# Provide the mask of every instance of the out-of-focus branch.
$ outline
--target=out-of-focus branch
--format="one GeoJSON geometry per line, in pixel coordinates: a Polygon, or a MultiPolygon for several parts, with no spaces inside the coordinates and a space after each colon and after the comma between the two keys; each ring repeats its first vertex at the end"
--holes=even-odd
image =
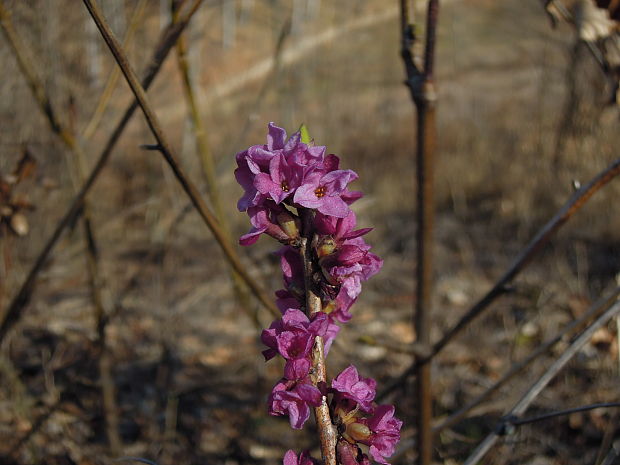
{"type": "Polygon", "coordinates": [[[158,119],[147,99],[146,94],[118,41],[105,20],[97,3],[92,0],[82,0],[115,58],[134,94],[144,114],[150,129],[158,143],[157,148],[171,168],[175,176],[199,213],[201,217],[216,239],[226,258],[234,269],[244,280],[250,289],[263,305],[275,315],[280,316],[279,312],[271,300],[249,274],[213,214],[204,201],[196,187],[181,168],[176,154],[162,130],[158,119]]]}
{"type": "MultiPolygon", "coordinates": [[[[90,293],[93,306],[99,346],[99,361],[101,390],[106,428],[106,433],[112,452],[116,455],[120,454],[122,449],[122,443],[118,430],[118,409],[115,399],[115,387],[111,370],[110,356],[105,340],[106,314],[102,298],[103,281],[98,264],[98,248],[92,220],[90,205],[84,200],[82,216],[83,240],[85,245],[87,270],[89,278],[90,293]]],[[[64,126],[51,104],[51,100],[28,57],[29,54],[13,27],[10,17],[2,2],[0,2],[0,23],[27,83],[39,105],[42,112],[47,118],[51,128],[60,138],[72,156],[67,156],[67,166],[72,173],[73,187],[77,193],[79,185],[84,182],[86,165],[85,154],[70,130],[64,126]]]]}
{"type": "Polygon", "coordinates": [[[620,287],[617,287],[610,295],[598,301],[592,306],[580,317],[569,324],[564,328],[555,336],[539,346],[528,356],[521,362],[515,365],[498,380],[481,394],[466,405],[433,427],[433,431],[436,435],[444,429],[448,428],[459,422],[469,412],[487,399],[495,392],[520,373],[534,361],[549,351],[554,345],[582,327],[585,322],[597,317],[611,306],[617,299],[620,294],[620,287]]]}
{"type": "MultiPolygon", "coordinates": [[[[82,132],[82,137],[87,140],[90,139],[99,125],[104,114],[110,102],[120,76],[120,71],[118,67],[114,67],[111,72],[100,96],[96,107],[90,119],[82,132]]],[[[134,10],[127,29],[123,43],[126,49],[132,41],[146,7],[148,0],[140,0],[134,10]]]]}
{"type": "MultiPolygon", "coordinates": [[[[207,130],[199,111],[191,78],[190,64],[187,55],[187,43],[185,35],[182,35],[177,42],[177,52],[178,64],[183,84],[184,93],[193,127],[196,140],[196,147],[200,158],[207,183],[207,191],[216,216],[225,235],[231,240],[230,227],[223,210],[220,198],[213,153],[210,148],[207,130]]],[[[235,271],[231,269],[231,278],[235,294],[240,305],[252,320],[258,331],[261,327],[257,312],[251,309],[248,295],[242,279],[235,271]]],[[[173,18],[177,17],[178,11],[173,7],[173,18]]]]}
{"type": "MultiPolygon", "coordinates": [[[[432,358],[440,352],[477,317],[485,311],[497,298],[505,293],[508,286],[514,279],[533,259],[551,239],[556,232],[599,190],[620,174],[620,159],[618,159],[575,192],[556,214],[543,226],[529,243],[524,247],[504,274],[484,296],[469,309],[466,313],[433,347],[427,358],[432,358]]],[[[403,384],[408,377],[416,373],[419,365],[425,358],[420,358],[406,369],[402,375],[376,397],[382,398],[403,384]]]]}
{"type": "MultiPolygon", "coordinates": [[[[507,414],[502,418],[517,418],[522,415],[536,398],[548,384],[562,369],[571,359],[591,338],[595,331],[601,327],[620,312],[620,302],[617,302],[589,326],[546,371],[528,390],[523,396],[507,414]]],[[[495,444],[500,436],[504,422],[500,422],[495,430],[487,436],[467,459],[464,465],[473,465],[479,463],[488,452],[495,444]]]]}
{"type": "MultiPolygon", "coordinates": [[[[121,119],[110,136],[89,175],[58,224],[38,255],[25,280],[7,308],[0,317],[0,342],[2,341],[11,327],[19,320],[23,309],[29,302],[38,274],[44,266],[52,250],[57,243],[66,227],[73,223],[74,219],[80,214],[84,199],[106,164],[115,146],[138,105],[135,101],[129,105],[121,119]]],[[[171,23],[162,31],[148,68],[145,73],[142,83],[146,89],[150,86],[160,69],[165,59],[181,33],[200,6],[204,0],[195,0],[177,23],[171,23]]]]}

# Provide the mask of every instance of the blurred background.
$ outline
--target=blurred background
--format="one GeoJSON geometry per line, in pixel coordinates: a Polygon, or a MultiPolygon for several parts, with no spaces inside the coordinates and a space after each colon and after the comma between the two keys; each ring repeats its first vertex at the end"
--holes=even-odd
{"type": "MultiPolygon", "coordinates": [[[[68,228],[38,276],[31,300],[2,344],[0,354],[0,463],[100,464],[121,456],[139,456],[163,465],[172,463],[277,464],[287,450],[318,449],[312,424],[293,432],[286,419],[267,416],[265,401],[282,368],[277,360],[264,364],[258,335],[273,319],[253,298],[237,299],[223,255],[158,152],[139,148],[154,141],[139,110],[133,117],[88,197],[88,213],[97,244],[99,313],[91,295],[87,247],[78,221],[68,228]],[[111,385],[112,399],[102,400],[102,375],[111,385]]],[[[214,165],[223,213],[234,241],[249,229],[248,217],[235,209],[242,190],[234,181],[234,154],[250,145],[265,143],[270,120],[292,133],[304,122],[315,140],[361,176],[355,187],[366,194],[354,207],[360,227],[375,227],[366,239],[386,262],[382,272],[367,283],[327,362],[331,376],[353,363],[385,387],[412,363],[407,344],[416,341],[412,326],[414,291],[415,117],[400,56],[398,2],[371,0],[325,2],[320,0],[205,0],[185,31],[188,71],[214,165]]],[[[540,0],[444,0],[441,4],[438,38],[439,156],[437,169],[436,282],[432,340],[437,340],[500,276],[520,249],[571,195],[576,181],[584,183],[617,157],[619,112],[609,101],[613,86],[573,27],[564,23],[553,28],[540,0]]],[[[34,98],[4,34],[0,43],[0,173],[7,179],[21,162],[29,167],[5,195],[0,244],[0,308],[5,312],[45,244],[133,97],[122,76],[113,78],[116,65],[81,2],[73,0],[2,1],[59,120],[84,151],[80,160],[53,131],[34,98]]],[[[433,365],[436,416],[456,411],[615,285],[620,262],[620,217],[617,213],[618,182],[603,189],[575,216],[489,313],[449,345],[433,365]]],[[[619,436],[617,408],[570,415],[521,428],[492,452],[489,463],[541,464],[594,463],[619,436]]],[[[614,323],[602,329],[540,397],[531,411],[618,400],[618,339],[614,323]]],[[[148,93],[186,172],[207,197],[207,184],[175,48],[148,93]]],[[[106,0],[99,2],[115,33],[126,40],[126,51],[139,76],[148,65],[160,35],[172,19],[169,0],[106,0]]],[[[437,453],[443,463],[459,463],[550,362],[543,358],[455,427],[437,436],[437,453]]],[[[282,286],[274,242],[264,237],[254,247],[237,249],[245,266],[270,294],[282,286]]],[[[415,456],[412,386],[407,383],[388,397],[405,423],[402,443],[392,463],[411,463],[415,456]]],[[[423,11],[414,16],[422,38],[423,11]]]]}

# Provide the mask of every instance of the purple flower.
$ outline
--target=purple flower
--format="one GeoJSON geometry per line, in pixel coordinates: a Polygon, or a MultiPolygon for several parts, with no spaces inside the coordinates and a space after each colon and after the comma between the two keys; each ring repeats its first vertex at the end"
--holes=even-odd
{"type": "Polygon", "coordinates": [[[289,290],[281,289],[275,292],[276,298],[276,304],[279,310],[283,313],[290,308],[300,309],[300,302],[289,290]]]}
{"type": "Polygon", "coordinates": [[[326,215],[319,212],[316,215],[314,221],[314,225],[318,233],[322,235],[329,235],[333,237],[337,245],[341,245],[344,240],[359,237],[366,234],[372,230],[372,228],[366,228],[357,230],[353,230],[356,226],[356,217],[354,211],[349,211],[348,215],[342,218],[326,215]]]}
{"type": "Polygon", "coordinates": [[[316,407],[321,404],[322,395],[318,388],[305,382],[292,381],[283,379],[275,385],[270,395],[268,403],[269,404],[268,411],[270,415],[277,416],[282,416],[288,414],[291,427],[295,429],[301,429],[310,415],[310,406],[316,407]]]}
{"type": "Polygon", "coordinates": [[[268,198],[278,205],[295,194],[296,190],[305,178],[315,172],[320,175],[338,168],[338,160],[336,156],[332,155],[325,157],[325,147],[306,144],[302,142],[300,133],[296,132],[287,140],[286,131],[270,122],[268,128],[267,145],[254,145],[236,155],[237,167],[235,171],[235,177],[244,190],[244,194],[238,202],[239,211],[245,211],[252,207],[261,206],[268,198]]]}
{"type": "Polygon", "coordinates": [[[261,340],[269,349],[262,352],[266,360],[273,358],[278,353],[284,357],[287,361],[292,361],[305,358],[309,358],[311,349],[316,336],[324,336],[328,329],[329,322],[326,314],[320,312],[315,315],[311,322],[304,313],[297,309],[288,309],[283,315],[282,319],[277,320],[272,323],[269,329],[263,330],[261,336],[261,340]]]}
{"type": "Polygon", "coordinates": [[[280,203],[293,193],[300,183],[303,172],[302,167],[289,164],[283,154],[279,153],[273,156],[270,161],[268,173],[257,173],[254,179],[254,186],[258,192],[265,196],[269,196],[276,204],[280,203]]]}
{"type": "Polygon", "coordinates": [[[387,405],[381,405],[376,407],[374,416],[364,421],[372,433],[368,439],[359,441],[369,446],[369,454],[378,462],[385,465],[389,465],[385,458],[391,456],[394,452],[396,444],[400,441],[400,430],[402,426],[402,421],[394,417],[395,406],[387,405]]]}
{"type": "Polygon", "coordinates": [[[350,210],[348,204],[341,198],[341,194],[345,191],[347,184],[358,177],[354,171],[350,170],[337,170],[329,172],[326,174],[321,170],[309,174],[303,181],[302,185],[298,187],[293,198],[294,202],[307,208],[316,209],[323,214],[343,218],[347,216],[350,210]]]}
{"type": "Polygon", "coordinates": [[[271,151],[281,149],[283,149],[286,142],[287,135],[285,130],[277,126],[271,121],[268,125],[268,129],[267,144],[266,148],[271,151]]]}
{"type": "Polygon", "coordinates": [[[328,317],[328,324],[325,335],[323,336],[324,342],[324,353],[326,357],[329,352],[331,346],[333,342],[340,330],[340,328],[337,324],[333,323],[332,319],[328,317]]]}
{"type": "Polygon", "coordinates": [[[363,412],[372,413],[373,409],[372,403],[376,393],[376,381],[371,378],[360,378],[357,369],[351,365],[341,372],[336,378],[332,380],[332,387],[336,392],[335,399],[337,403],[341,399],[349,399],[355,401],[363,412]]]}
{"type": "Polygon", "coordinates": [[[337,453],[338,463],[342,465],[370,465],[370,462],[366,454],[363,454],[360,449],[356,444],[352,444],[341,437],[338,441],[336,448],[337,453]]]}
{"type": "Polygon", "coordinates": [[[237,182],[241,185],[244,190],[244,193],[237,203],[237,207],[239,211],[245,211],[250,207],[259,205],[266,197],[258,192],[254,185],[254,178],[256,174],[260,172],[260,167],[250,158],[248,153],[250,149],[236,154],[236,160],[238,166],[234,173],[237,182]]]}
{"type": "Polygon", "coordinates": [[[273,203],[266,202],[260,206],[252,206],[247,208],[252,227],[248,233],[240,237],[239,244],[245,246],[254,244],[258,239],[261,234],[265,233],[280,241],[288,241],[290,237],[277,223],[276,215],[283,210],[273,203]]]}
{"type": "Polygon", "coordinates": [[[286,451],[283,461],[283,465],[318,465],[319,461],[311,457],[309,451],[303,451],[297,458],[297,454],[292,450],[286,451]]]}
{"type": "Polygon", "coordinates": [[[279,249],[276,254],[280,256],[280,263],[283,274],[284,281],[286,288],[303,289],[304,284],[303,267],[303,262],[298,250],[293,247],[286,246],[279,249]]]}

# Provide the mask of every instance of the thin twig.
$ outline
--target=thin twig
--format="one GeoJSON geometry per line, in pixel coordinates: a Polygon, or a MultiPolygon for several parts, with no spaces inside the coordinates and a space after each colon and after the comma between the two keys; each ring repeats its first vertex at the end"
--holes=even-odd
{"type": "MultiPolygon", "coordinates": [[[[137,102],[133,101],[130,105],[110,136],[88,177],[78,193],[74,198],[66,212],[57,224],[52,234],[37,257],[20,288],[8,307],[0,317],[0,342],[3,340],[9,330],[19,319],[23,309],[29,302],[38,274],[43,268],[51,252],[65,230],[81,212],[84,198],[91,188],[106,164],[115,146],[137,107],[137,102]]],[[[148,88],[161,68],[162,64],[181,33],[204,0],[194,0],[192,5],[182,19],[174,24],[170,24],[163,30],[149,65],[142,82],[144,87],[148,88]]]]}
{"type": "MultiPolygon", "coordinates": [[[[181,35],[176,46],[179,70],[182,78],[184,93],[193,127],[196,141],[196,148],[202,164],[203,170],[207,183],[207,191],[215,212],[216,217],[226,237],[231,238],[230,226],[221,204],[213,153],[210,147],[205,123],[199,111],[191,78],[190,65],[187,55],[187,43],[185,35],[181,35]]],[[[249,297],[242,278],[231,268],[231,278],[234,292],[239,304],[248,315],[254,324],[256,329],[260,330],[261,326],[257,311],[251,309],[249,297]]],[[[174,9],[173,14],[174,19],[178,16],[178,10],[174,9]]]]}
{"type": "MultiPolygon", "coordinates": [[[[322,311],[322,303],[313,280],[315,268],[311,245],[315,236],[312,224],[312,211],[304,208],[301,212],[303,227],[303,236],[301,240],[300,254],[303,261],[304,281],[306,296],[306,312],[309,317],[322,311]]],[[[323,394],[320,406],[315,407],[314,411],[319,435],[323,465],[336,465],[336,431],[331,419],[327,397],[323,394]]],[[[312,383],[320,389],[327,381],[323,337],[316,336],[312,352],[312,358],[313,372],[311,376],[312,383]]]]}
{"type": "Polygon", "coordinates": [[[109,27],[96,2],[92,0],[82,0],[115,58],[134,94],[144,114],[150,129],[160,146],[160,151],[187,195],[203,220],[216,239],[226,258],[234,269],[244,280],[250,289],[263,305],[275,315],[280,316],[279,312],[272,301],[249,274],[214,216],[202,198],[198,190],[181,168],[177,156],[161,128],[159,121],[148,100],[144,89],[141,85],[120,44],[109,27]]]}
{"type": "Polygon", "coordinates": [[[495,392],[520,373],[534,361],[547,352],[556,344],[577,330],[586,322],[608,309],[617,299],[620,294],[620,287],[617,287],[611,294],[601,299],[590,307],[583,315],[566,326],[552,338],[542,344],[522,361],[511,368],[497,381],[469,403],[433,427],[433,431],[436,435],[444,429],[448,428],[459,422],[466,414],[486,400],[495,392]]]}
{"type": "MultiPolygon", "coordinates": [[[[105,340],[105,332],[106,318],[102,297],[103,280],[99,269],[98,258],[98,244],[93,227],[92,215],[89,203],[85,198],[83,205],[82,222],[83,239],[85,246],[87,271],[89,279],[90,294],[93,306],[98,338],[100,379],[106,428],[106,433],[112,453],[116,455],[121,453],[122,441],[118,431],[118,410],[115,399],[115,387],[111,369],[110,355],[105,340]]],[[[2,2],[0,2],[0,23],[18,63],[24,78],[38,103],[43,114],[47,119],[53,132],[58,135],[72,156],[66,156],[67,164],[72,173],[73,187],[76,194],[85,177],[86,155],[74,136],[57,115],[51,103],[51,99],[29,58],[29,53],[14,29],[9,15],[2,2]]]]}
{"type": "MultiPolygon", "coordinates": [[[[505,273],[483,297],[470,308],[466,313],[433,347],[428,358],[434,358],[458,334],[462,331],[500,296],[504,294],[510,283],[533,259],[551,239],[556,232],[599,190],[620,174],[620,159],[618,159],[598,174],[573,194],[570,198],[547,223],[543,226],[529,243],[524,247],[505,273]]],[[[403,384],[408,377],[416,373],[419,365],[426,359],[420,358],[409,367],[377,397],[382,398],[403,384]]]]}
{"type": "MultiPolygon", "coordinates": [[[[546,371],[528,390],[523,396],[507,414],[502,418],[513,417],[518,417],[523,414],[536,398],[548,384],[583,346],[590,340],[595,331],[601,327],[620,312],[620,302],[617,302],[589,326],[546,371]]],[[[494,431],[487,436],[467,459],[464,465],[473,465],[479,462],[495,444],[503,431],[502,427],[504,423],[500,422],[494,431]]]]}
{"type": "MultiPolygon", "coordinates": [[[[82,137],[87,140],[90,139],[99,125],[115,91],[118,80],[120,76],[120,71],[118,67],[114,67],[109,76],[102,92],[100,96],[96,107],[90,119],[82,132],[82,137]]],[[[149,0],[140,0],[134,10],[124,38],[123,47],[128,48],[139,25],[148,1],[149,0]]]]}
{"type": "Polygon", "coordinates": [[[569,414],[584,412],[602,408],[613,408],[620,407],[620,402],[607,402],[605,403],[598,403],[561,410],[526,418],[521,419],[510,417],[505,418],[503,421],[504,426],[501,427],[501,430],[508,432],[512,431],[512,427],[519,426],[562,416],[571,415],[569,414]]]}

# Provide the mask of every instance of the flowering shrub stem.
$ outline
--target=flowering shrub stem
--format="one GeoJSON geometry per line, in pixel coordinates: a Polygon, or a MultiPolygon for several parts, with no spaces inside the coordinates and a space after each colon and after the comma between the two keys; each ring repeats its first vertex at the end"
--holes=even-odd
{"type": "MultiPolygon", "coordinates": [[[[307,314],[309,318],[314,314],[322,311],[321,299],[314,288],[313,278],[314,270],[318,268],[313,262],[312,249],[307,245],[312,243],[315,237],[314,229],[312,225],[312,210],[303,209],[301,215],[303,227],[303,236],[301,240],[300,252],[303,262],[305,291],[306,295],[307,314]]],[[[320,405],[314,408],[315,417],[320,441],[323,465],[336,465],[336,432],[331,417],[326,395],[322,395],[320,405]]],[[[322,336],[316,336],[312,351],[312,371],[310,376],[313,386],[319,386],[327,382],[324,343],[322,336]]]]}
{"type": "MultiPolygon", "coordinates": [[[[358,177],[354,171],[339,169],[340,159],[332,154],[325,155],[325,147],[316,145],[303,128],[288,138],[284,129],[270,122],[266,144],[252,146],[236,155],[237,166],[235,177],[245,192],[238,202],[238,209],[248,213],[253,228],[238,240],[243,245],[252,245],[264,234],[278,240],[283,246],[278,250],[285,288],[276,292],[278,307],[283,315],[261,333],[261,340],[268,348],[262,352],[266,361],[280,354],[286,361],[283,376],[273,388],[268,401],[268,412],[275,416],[288,416],[292,428],[301,429],[310,416],[310,406],[314,409],[324,465],[370,465],[370,457],[384,465],[388,465],[386,458],[392,455],[400,438],[401,421],[394,416],[395,406],[375,404],[376,380],[361,377],[355,366],[350,365],[328,384],[325,359],[331,345],[340,330],[340,326],[352,318],[350,310],[362,290],[362,283],[378,272],[384,262],[372,252],[362,236],[370,232],[369,228],[356,229],[356,216],[348,207],[362,196],[361,192],[349,191],[347,185],[358,177]],[[364,453],[360,446],[368,447],[368,454],[364,453]]],[[[318,461],[304,451],[298,455],[290,449],[284,456],[283,465],[316,465],[318,461]]]]}

